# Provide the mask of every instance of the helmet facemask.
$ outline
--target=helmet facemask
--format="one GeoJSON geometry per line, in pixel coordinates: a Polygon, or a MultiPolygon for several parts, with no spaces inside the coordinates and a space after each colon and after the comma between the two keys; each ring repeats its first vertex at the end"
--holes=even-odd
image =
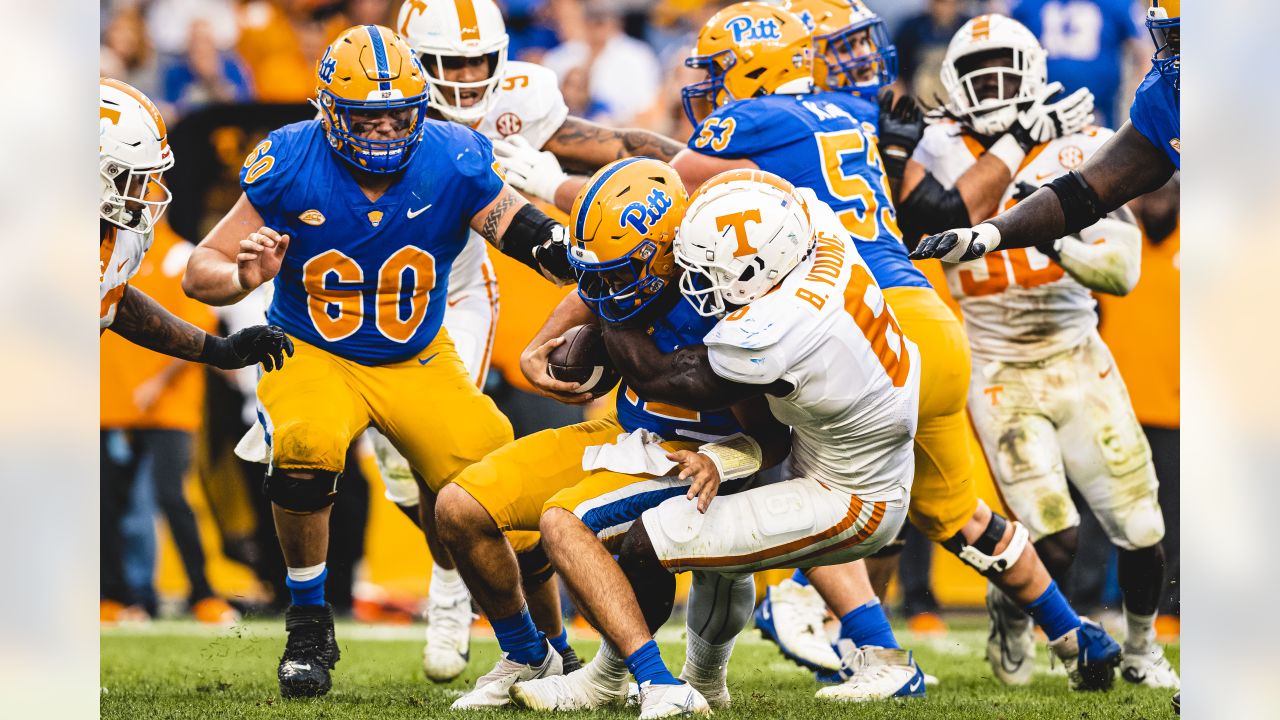
{"type": "Polygon", "coordinates": [[[826,70],[826,84],[829,89],[849,92],[874,98],[881,88],[892,84],[897,78],[897,54],[882,20],[873,18],[825,35],[814,36],[814,50],[816,59],[824,63],[826,70]],[[871,47],[868,52],[863,45],[871,47]]]}
{"type": "MultiPolygon", "coordinates": [[[[608,322],[621,322],[632,318],[656,300],[667,286],[667,279],[654,268],[659,251],[654,242],[645,239],[628,254],[610,261],[599,261],[593,251],[577,245],[571,245],[569,260],[578,275],[578,292],[583,301],[600,317],[608,322]]],[[[665,264],[669,267],[669,258],[665,264]]]]}
{"type": "Polygon", "coordinates": [[[156,168],[137,168],[131,167],[109,156],[100,157],[101,196],[100,201],[100,217],[120,228],[139,233],[147,233],[153,229],[172,199],[171,193],[163,181],[163,173],[174,166],[173,156],[171,153],[166,161],[156,168]]]}
{"type": "Polygon", "coordinates": [[[1175,89],[1180,91],[1180,17],[1170,18],[1165,7],[1153,6],[1147,12],[1146,24],[1156,48],[1151,62],[1164,79],[1172,84],[1175,89]]]}
{"type": "Polygon", "coordinates": [[[320,94],[320,103],[329,142],[342,158],[361,170],[376,174],[396,173],[408,163],[421,138],[423,130],[423,117],[427,102],[426,93],[409,98],[392,98],[385,100],[352,101],[341,98],[324,89],[320,94]],[[361,125],[388,115],[392,116],[392,127],[400,137],[389,139],[370,139],[361,135],[361,125]]]}
{"type": "Polygon", "coordinates": [[[725,80],[729,70],[738,62],[733,50],[726,49],[707,56],[696,56],[686,59],[685,65],[690,68],[707,71],[707,79],[686,86],[681,90],[685,112],[689,120],[695,127],[707,116],[723,105],[738,99],[733,96],[725,86],[725,80]]]}
{"type": "Polygon", "coordinates": [[[508,41],[505,37],[498,49],[477,55],[441,54],[422,52],[418,55],[428,83],[431,106],[437,109],[447,120],[472,125],[483,119],[496,104],[500,90],[498,86],[504,75],[508,53],[508,41]],[[446,79],[446,71],[454,71],[462,69],[478,58],[483,58],[487,65],[487,74],[484,79],[476,81],[454,81],[446,79]]]}
{"type": "Polygon", "coordinates": [[[1001,47],[980,50],[956,58],[953,64],[944,63],[942,70],[944,83],[947,87],[956,113],[975,133],[986,136],[999,135],[1009,129],[1022,109],[1029,105],[1046,81],[1045,65],[1042,57],[1015,47],[1001,47]]]}

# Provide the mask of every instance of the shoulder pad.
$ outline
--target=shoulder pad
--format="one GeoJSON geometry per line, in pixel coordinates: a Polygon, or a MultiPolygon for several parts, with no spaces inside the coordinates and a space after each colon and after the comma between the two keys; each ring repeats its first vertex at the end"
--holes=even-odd
{"type": "Polygon", "coordinates": [[[791,96],[765,96],[760,98],[735,101],[719,108],[700,123],[688,141],[688,147],[697,152],[729,158],[749,157],[788,143],[801,136],[813,134],[813,128],[807,126],[797,113],[802,110],[791,96]]]}
{"type": "Polygon", "coordinates": [[[276,203],[293,183],[296,170],[310,150],[307,143],[314,143],[317,135],[324,135],[320,120],[308,120],[284,126],[275,130],[250,150],[239,171],[239,179],[242,188],[252,203],[260,212],[276,203]]]}

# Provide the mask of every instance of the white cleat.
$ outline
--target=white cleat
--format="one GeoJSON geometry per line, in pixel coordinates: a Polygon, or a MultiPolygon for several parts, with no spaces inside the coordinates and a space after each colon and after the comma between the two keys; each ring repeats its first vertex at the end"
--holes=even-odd
{"type": "Polygon", "coordinates": [[[1150,650],[1142,653],[1131,652],[1126,648],[1121,663],[1121,676],[1130,683],[1143,686],[1179,690],[1180,686],[1180,677],[1164,655],[1163,647],[1153,644],[1150,650]]]}
{"type": "Polygon", "coordinates": [[[657,718],[680,717],[689,717],[695,715],[711,715],[711,709],[706,699],[693,687],[686,683],[675,685],[657,685],[647,682],[639,686],[641,712],[639,716],[640,720],[652,720],[657,718]]]}
{"type": "Polygon", "coordinates": [[[776,585],[768,588],[766,600],[762,602],[756,613],[756,625],[766,637],[776,643],[785,656],[798,664],[816,671],[823,670],[834,671],[840,669],[840,658],[833,649],[824,627],[827,609],[825,603],[814,587],[800,585],[789,578],[776,585]]]}
{"type": "Polygon", "coordinates": [[[544,711],[573,711],[625,705],[628,697],[628,683],[625,676],[611,686],[609,681],[595,672],[593,666],[588,665],[567,675],[556,675],[515,683],[508,693],[515,706],[526,709],[544,711]]]}
{"type": "Polygon", "coordinates": [[[728,708],[731,703],[731,697],[727,685],[726,673],[721,675],[717,678],[709,680],[704,680],[686,664],[678,677],[687,683],[699,692],[706,701],[710,708],[718,710],[728,708]]]}
{"type": "Polygon", "coordinates": [[[989,618],[989,633],[987,641],[986,656],[995,676],[1006,685],[1024,686],[1030,683],[1033,677],[1035,649],[1034,626],[1032,619],[1012,602],[1005,594],[992,584],[988,584],[986,602],[989,618]]]}
{"type": "Polygon", "coordinates": [[[864,646],[853,650],[843,661],[852,673],[849,679],[839,684],[823,688],[816,693],[817,698],[831,701],[856,702],[905,697],[924,697],[926,693],[924,675],[914,661],[911,652],[903,649],[889,649],[870,646],[864,646]]]}
{"type": "Polygon", "coordinates": [[[429,597],[426,614],[427,623],[426,634],[426,643],[423,650],[423,668],[425,676],[433,682],[442,683],[452,681],[466,669],[469,659],[470,626],[473,618],[470,596],[466,592],[451,598],[438,598],[434,595],[429,597]]]}
{"type": "Polygon", "coordinates": [[[555,649],[547,643],[547,656],[539,667],[510,661],[505,653],[490,672],[478,679],[474,689],[456,700],[450,707],[455,710],[501,707],[511,704],[510,692],[513,685],[518,682],[562,674],[562,659],[555,649]]]}

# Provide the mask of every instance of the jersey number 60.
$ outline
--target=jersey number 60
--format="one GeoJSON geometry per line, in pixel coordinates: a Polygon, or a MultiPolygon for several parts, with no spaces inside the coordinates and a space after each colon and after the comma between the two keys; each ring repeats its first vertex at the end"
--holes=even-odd
{"type": "MultiPolygon", "coordinates": [[[[376,327],[382,335],[398,344],[410,341],[426,317],[430,291],[435,287],[435,261],[432,254],[412,245],[403,247],[387,258],[378,271],[374,315],[376,327]],[[406,270],[414,273],[411,289],[405,287],[406,270]]],[[[308,260],[303,266],[303,284],[308,294],[308,313],[315,329],[327,341],[336,342],[355,334],[364,323],[364,289],[338,287],[338,283],[357,286],[364,283],[364,271],[355,260],[336,249],[331,249],[308,260]]]]}

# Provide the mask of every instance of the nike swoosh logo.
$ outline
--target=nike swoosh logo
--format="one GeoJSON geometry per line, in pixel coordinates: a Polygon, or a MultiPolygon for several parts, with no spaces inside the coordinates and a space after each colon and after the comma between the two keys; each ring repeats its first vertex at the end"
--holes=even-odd
{"type": "Polygon", "coordinates": [[[467,297],[469,297],[465,295],[452,300],[446,300],[447,307],[451,307],[455,306],[467,297]]]}
{"type": "Polygon", "coordinates": [[[436,353],[424,359],[418,359],[419,365],[425,365],[431,361],[435,357],[440,353],[436,353]]]}
{"type": "Polygon", "coordinates": [[[1035,176],[1035,180],[1038,182],[1051,177],[1055,177],[1061,173],[1055,172],[1048,172],[1050,173],[1038,174],[1035,176]]]}
{"type": "Polygon", "coordinates": [[[1100,379],[1104,379],[1111,373],[1115,366],[1113,365],[1108,367],[1108,369],[1104,371],[1099,373],[1098,375],[1100,379]]]}
{"type": "Polygon", "coordinates": [[[433,204],[429,204],[416,211],[411,209],[407,209],[407,215],[409,219],[413,219],[433,206],[433,204]]]}
{"type": "Polygon", "coordinates": [[[116,267],[117,272],[119,272],[128,264],[129,260],[127,259],[117,265],[117,269],[116,267]]]}
{"type": "Polygon", "coordinates": [[[923,682],[923,678],[918,677],[909,685],[909,692],[914,692],[922,686],[923,682]]]}

